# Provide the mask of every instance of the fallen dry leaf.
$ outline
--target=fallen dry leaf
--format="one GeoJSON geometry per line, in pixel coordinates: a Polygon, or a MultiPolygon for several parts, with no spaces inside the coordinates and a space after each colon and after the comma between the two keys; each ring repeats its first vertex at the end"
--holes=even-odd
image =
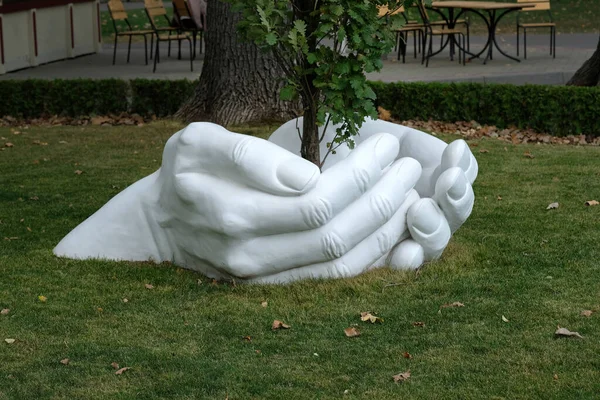
{"type": "Polygon", "coordinates": [[[503,200],[502,199],[502,198],[499,194],[497,197],[498,202],[499,201],[503,200]]]}
{"type": "Polygon", "coordinates": [[[384,121],[390,121],[391,119],[391,115],[390,111],[387,110],[380,106],[377,107],[378,114],[378,118],[384,121]]]}
{"type": "Polygon", "coordinates": [[[349,327],[345,329],[344,328],[344,332],[347,337],[355,337],[360,336],[360,333],[356,327],[349,327]]]}
{"type": "Polygon", "coordinates": [[[586,201],[585,204],[587,206],[592,206],[599,205],[600,203],[596,200],[588,200],[590,201],[586,201]]]}
{"type": "Polygon", "coordinates": [[[262,303],[261,301],[261,305],[264,309],[265,308],[268,306],[268,302],[267,301],[263,301],[262,303]]]}
{"type": "Polygon", "coordinates": [[[425,327],[425,323],[420,321],[416,321],[418,322],[413,322],[413,326],[418,327],[425,327]]]}
{"type": "Polygon", "coordinates": [[[242,340],[247,342],[251,342],[252,340],[251,336],[244,336],[243,335],[242,340]]]}
{"type": "Polygon", "coordinates": [[[563,328],[557,327],[559,328],[555,331],[555,335],[559,336],[570,337],[574,337],[578,338],[583,339],[583,335],[582,337],[578,332],[572,332],[565,328],[563,328]]]}
{"type": "Polygon", "coordinates": [[[581,316],[590,317],[592,315],[593,311],[591,310],[584,310],[581,312],[581,316]]]}
{"type": "Polygon", "coordinates": [[[39,297],[38,295],[38,300],[41,302],[45,302],[47,301],[47,297],[42,295],[40,295],[39,297]]]}
{"type": "Polygon", "coordinates": [[[127,298],[123,298],[122,300],[124,303],[128,303],[129,300],[127,298]]]}
{"type": "Polygon", "coordinates": [[[533,159],[535,157],[532,153],[528,151],[529,152],[525,152],[524,155],[527,158],[533,159]]]}
{"type": "Polygon", "coordinates": [[[460,302],[457,301],[457,302],[450,303],[442,305],[440,308],[458,307],[464,307],[464,304],[460,302]]]}
{"type": "Polygon", "coordinates": [[[485,149],[482,149],[478,152],[483,153],[489,153],[489,150],[485,149]]]}
{"type": "Polygon", "coordinates": [[[559,379],[558,374],[554,374],[553,376],[553,380],[558,380],[559,379]]]}
{"type": "Polygon", "coordinates": [[[5,342],[9,344],[12,344],[17,340],[12,338],[7,338],[6,337],[5,342]]]}
{"type": "Polygon", "coordinates": [[[501,317],[503,322],[508,323],[509,321],[503,314],[501,317]]]}
{"type": "Polygon", "coordinates": [[[381,324],[383,321],[383,319],[374,315],[370,312],[361,312],[361,321],[366,322],[366,321],[370,321],[372,323],[380,322],[381,324]]]}
{"type": "Polygon", "coordinates": [[[144,287],[149,290],[155,289],[153,288],[155,287],[151,284],[145,284],[144,287]]]}
{"type": "Polygon", "coordinates": [[[274,320],[272,324],[272,330],[285,329],[289,329],[290,327],[290,326],[278,320],[274,320]]]}
{"type": "Polygon", "coordinates": [[[67,358],[60,360],[60,363],[64,365],[68,365],[70,362],[71,361],[67,358]]]}
{"type": "Polygon", "coordinates": [[[124,373],[126,371],[130,369],[130,367],[124,367],[122,368],[121,368],[115,372],[115,375],[120,375],[124,373]]]}
{"type": "Polygon", "coordinates": [[[79,170],[75,170],[77,171],[73,172],[77,175],[79,175],[83,174],[83,171],[79,170]]]}
{"type": "Polygon", "coordinates": [[[10,310],[11,309],[6,308],[4,310],[3,308],[0,312],[0,315],[5,315],[9,314],[10,310]]]}
{"type": "Polygon", "coordinates": [[[403,382],[407,380],[411,377],[411,375],[410,371],[406,371],[404,372],[403,372],[393,376],[394,383],[403,382]]]}
{"type": "Polygon", "coordinates": [[[559,207],[559,203],[558,202],[554,202],[550,204],[549,204],[546,209],[548,210],[553,209],[557,209],[559,207]]]}
{"type": "Polygon", "coordinates": [[[111,367],[114,369],[119,369],[119,364],[115,362],[113,362],[112,364],[111,362],[111,367]]]}
{"type": "Polygon", "coordinates": [[[406,352],[404,352],[403,355],[404,358],[408,359],[412,359],[413,357],[410,353],[406,352]]]}
{"type": "Polygon", "coordinates": [[[14,145],[12,143],[8,142],[3,145],[8,148],[14,147],[14,145]]]}

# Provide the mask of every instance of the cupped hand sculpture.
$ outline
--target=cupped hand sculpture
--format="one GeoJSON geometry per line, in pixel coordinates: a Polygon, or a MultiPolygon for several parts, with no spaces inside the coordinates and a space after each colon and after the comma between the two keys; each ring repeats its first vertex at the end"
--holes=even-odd
{"type": "Polygon", "coordinates": [[[389,264],[397,268],[416,268],[426,260],[438,257],[446,246],[452,231],[458,228],[470,214],[474,199],[471,184],[477,173],[477,164],[465,143],[461,140],[448,145],[424,133],[380,121],[367,121],[361,130],[360,141],[355,150],[339,151],[328,160],[321,173],[316,166],[287,150],[300,149],[295,120],[285,124],[273,134],[273,142],[230,132],[220,126],[209,123],[194,123],[172,136],[165,145],[161,169],[127,188],[67,235],[54,249],[55,255],[78,259],[95,258],[138,261],[169,261],[215,278],[281,283],[306,278],[354,276],[372,267],[389,264]],[[284,139],[291,135],[298,141],[284,139]]]}

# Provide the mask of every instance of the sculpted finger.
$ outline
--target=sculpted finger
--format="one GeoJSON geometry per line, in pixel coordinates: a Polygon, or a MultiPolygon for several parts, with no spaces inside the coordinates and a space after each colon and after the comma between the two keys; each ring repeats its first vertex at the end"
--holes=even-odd
{"type": "Polygon", "coordinates": [[[231,132],[216,124],[203,122],[189,124],[184,130],[180,131],[176,146],[175,174],[186,173],[207,173],[237,182],[242,185],[247,185],[272,194],[285,196],[300,195],[305,193],[314,187],[320,174],[319,168],[315,165],[266,140],[231,132]]]}
{"type": "Polygon", "coordinates": [[[474,182],[478,173],[478,164],[469,147],[465,141],[461,139],[454,141],[447,146],[443,153],[440,168],[442,172],[454,167],[458,167],[463,170],[470,184],[474,182]]]}
{"type": "Polygon", "coordinates": [[[390,220],[341,257],[333,260],[287,270],[277,273],[256,277],[248,281],[255,283],[285,283],[301,279],[336,278],[342,278],[356,276],[368,270],[379,259],[389,252],[406,232],[407,211],[413,201],[418,199],[418,194],[413,190],[407,195],[407,200],[396,212],[390,220]]]}
{"type": "Polygon", "coordinates": [[[425,260],[437,259],[440,256],[450,240],[451,234],[450,228],[444,214],[435,201],[430,198],[425,198],[419,200],[412,205],[408,211],[407,220],[408,228],[413,239],[423,247],[425,260]]]}
{"type": "Polygon", "coordinates": [[[451,230],[451,232],[455,232],[467,219],[472,211],[474,200],[474,195],[472,187],[462,169],[455,167],[447,170],[440,176],[436,184],[434,199],[435,199],[445,215],[451,230]]]}
{"type": "MultiPolygon", "coordinates": [[[[322,228],[280,235],[274,235],[248,240],[233,248],[228,256],[227,264],[236,271],[246,273],[246,277],[275,273],[292,268],[341,258],[353,248],[390,220],[403,205],[406,207],[406,196],[418,178],[421,166],[413,159],[405,158],[396,162],[379,182],[369,191],[345,209],[322,228]]],[[[389,245],[390,249],[396,241],[389,245]]]]}
{"type": "Polygon", "coordinates": [[[425,262],[425,255],[423,247],[415,241],[410,239],[408,239],[401,242],[391,250],[391,256],[388,263],[391,268],[399,270],[412,270],[417,269],[425,262]]]}

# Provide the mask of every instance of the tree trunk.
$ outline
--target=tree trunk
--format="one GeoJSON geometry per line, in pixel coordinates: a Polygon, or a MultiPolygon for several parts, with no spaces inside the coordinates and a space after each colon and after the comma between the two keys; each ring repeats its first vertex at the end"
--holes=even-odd
{"type": "Polygon", "coordinates": [[[241,14],[231,12],[229,4],[218,0],[208,0],[207,9],[206,50],[202,72],[194,94],[179,110],[175,116],[187,122],[202,121],[213,122],[225,126],[257,121],[288,120],[298,116],[298,103],[279,100],[279,91],[285,84],[284,73],[270,53],[262,52],[253,43],[245,42],[239,38],[236,26],[241,17],[241,14]]]}
{"type": "Polygon", "coordinates": [[[596,50],[591,57],[579,68],[571,79],[567,83],[567,85],[582,86],[595,86],[600,84],[600,40],[599,38],[598,46],[596,50]]]}

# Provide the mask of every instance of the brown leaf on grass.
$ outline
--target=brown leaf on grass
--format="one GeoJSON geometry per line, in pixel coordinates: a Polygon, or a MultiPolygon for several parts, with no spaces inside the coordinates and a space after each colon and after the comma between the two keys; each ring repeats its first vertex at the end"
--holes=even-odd
{"type": "Polygon", "coordinates": [[[582,316],[589,317],[592,315],[593,311],[591,310],[583,310],[580,315],[582,316]]]}
{"type": "Polygon", "coordinates": [[[99,116],[100,117],[97,117],[91,118],[91,121],[92,125],[102,125],[102,124],[111,122],[111,118],[99,116]]]}
{"type": "Polygon", "coordinates": [[[345,329],[344,328],[344,332],[347,337],[355,337],[360,336],[360,333],[356,327],[349,327],[345,329]]]}
{"type": "Polygon", "coordinates": [[[278,320],[274,320],[272,324],[272,330],[284,329],[288,329],[292,326],[290,326],[278,320]]]}
{"type": "Polygon", "coordinates": [[[244,336],[243,335],[242,340],[246,342],[251,342],[252,340],[251,336],[244,336]]]}
{"type": "Polygon", "coordinates": [[[390,121],[391,119],[391,115],[390,111],[387,110],[380,106],[377,107],[378,114],[378,118],[384,121],[390,121]]]}
{"type": "Polygon", "coordinates": [[[548,210],[555,209],[559,208],[559,204],[558,202],[554,202],[550,204],[549,204],[546,209],[548,210]]]}
{"type": "Polygon", "coordinates": [[[464,307],[464,304],[460,302],[456,301],[458,302],[449,303],[442,305],[440,308],[460,307],[464,307]]]}
{"type": "Polygon", "coordinates": [[[395,383],[402,382],[406,381],[407,380],[411,377],[411,375],[410,371],[407,371],[400,373],[392,377],[395,383]]]}
{"type": "Polygon", "coordinates": [[[416,327],[425,327],[425,323],[420,321],[416,321],[418,322],[413,322],[413,324],[412,325],[416,327]]]}
{"type": "Polygon", "coordinates": [[[60,360],[60,363],[64,365],[68,365],[70,362],[71,361],[67,358],[60,360]]]}
{"type": "Polygon", "coordinates": [[[3,308],[0,312],[0,315],[5,315],[9,314],[10,310],[11,309],[6,308],[4,310],[3,308]]]}
{"type": "Polygon", "coordinates": [[[39,198],[38,196],[33,196],[29,198],[31,199],[30,200],[36,201],[40,199],[39,198]]]}
{"type": "Polygon", "coordinates": [[[529,158],[532,159],[536,157],[530,152],[528,151],[524,153],[524,156],[527,158],[529,158]]]}
{"type": "Polygon", "coordinates": [[[10,338],[6,338],[5,341],[8,344],[13,344],[16,340],[17,339],[10,338]]]}
{"type": "Polygon", "coordinates": [[[554,374],[553,376],[553,380],[558,380],[559,379],[558,374],[554,374]]]}
{"type": "Polygon", "coordinates": [[[9,142],[6,142],[4,146],[7,148],[11,148],[15,146],[11,143],[9,142]]]}
{"type": "Polygon", "coordinates": [[[565,328],[557,327],[559,328],[555,331],[555,335],[557,336],[566,337],[573,337],[581,339],[583,339],[583,335],[582,337],[578,332],[572,332],[565,328]]]}
{"type": "Polygon", "coordinates": [[[404,358],[408,359],[412,359],[413,357],[410,353],[406,352],[404,352],[403,355],[404,358]]]}
{"type": "Polygon", "coordinates": [[[80,175],[84,173],[82,170],[77,170],[74,172],[76,175],[80,175]]]}
{"type": "Polygon", "coordinates": [[[499,194],[497,197],[498,202],[499,201],[503,200],[502,199],[502,198],[499,194]]]}
{"type": "Polygon", "coordinates": [[[503,322],[507,323],[510,321],[503,315],[502,314],[501,318],[503,322]]]}
{"type": "Polygon", "coordinates": [[[590,201],[586,201],[585,204],[587,206],[595,206],[600,204],[597,200],[588,200],[590,201]]]}
{"type": "Polygon", "coordinates": [[[119,368],[119,364],[115,362],[112,362],[111,365],[112,368],[118,370],[119,368]]]}
{"type": "Polygon", "coordinates": [[[489,153],[489,150],[485,149],[482,149],[478,152],[481,153],[489,153]]]}
{"type": "Polygon", "coordinates": [[[120,375],[124,373],[126,371],[130,369],[130,367],[125,367],[121,368],[116,371],[115,370],[115,375],[120,375]]]}
{"type": "Polygon", "coordinates": [[[268,306],[268,302],[267,301],[263,301],[262,303],[261,301],[261,305],[264,309],[265,308],[268,306]]]}
{"type": "Polygon", "coordinates": [[[155,289],[153,288],[155,287],[151,284],[145,284],[144,287],[149,290],[155,289]]]}
{"type": "Polygon", "coordinates": [[[124,298],[122,299],[123,303],[128,303],[129,300],[126,298],[124,298]]]}
{"type": "Polygon", "coordinates": [[[383,321],[383,319],[374,315],[370,312],[361,312],[361,321],[366,322],[366,321],[370,321],[372,323],[380,322],[381,324],[383,321]]]}
{"type": "Polygon", "coordinates": [[[42,295],[40,295],[39,297],[38,295],[38,300],[41,302],[45,303],[47,301],[47,297],[42,295]]]}

